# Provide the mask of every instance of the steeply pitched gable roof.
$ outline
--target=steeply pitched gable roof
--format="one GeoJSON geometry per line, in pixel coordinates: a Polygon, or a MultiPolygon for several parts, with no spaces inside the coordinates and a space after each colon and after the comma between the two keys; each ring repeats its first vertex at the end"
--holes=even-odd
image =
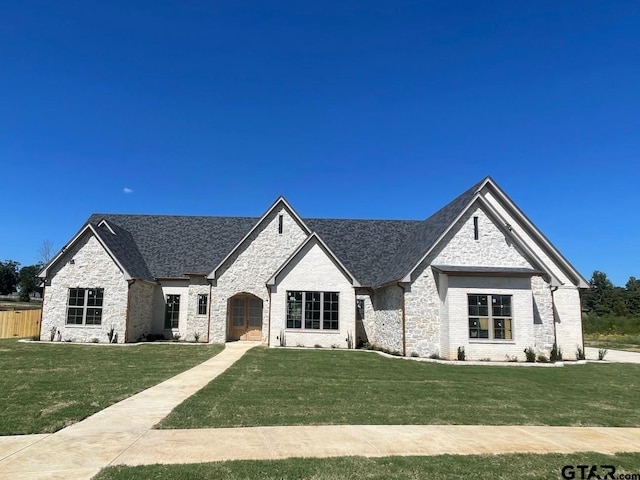
{"type": "MultiPolygon", "coordinates": [[[[147,280],[162,278],[181,278],[188,274],[209,275],[277,205],[283,204],[292,210],[283,198],[279,198],[261,218],[107,214],[93,214],[85,225],[90,227],[131,277],[147,280]]],[[[479,196],[479,192],[486,187],[504,195],[489,177],[476,184],[424,221],[410,220],[373,220],[305,219],[295,217],[319,237],[361,285],[375,287],[406,279],[422,260],[438,243],[479,196]]],[[[547,248],[557,252],[557,257],[580,278],[578,274],[542,235],[535,229],[547,248]]],[[[505,195],[511,209],[517,209],[505,195]]],[[[530,223],[524,216],[523,221],[530,223]]]]}
{"type": "MultiPolygon", "coordinates": [[[[105,218],[111,227],[128,232],[130,240],[137,246],[139,254],[121,258],[126,268],[131,268],[137,272],[145,273],[139,263],[142,259],[150,275],[155,278],[184,277],[186,273],[209,273],[240,240],[255,223],[257,219],[249,217],[208,217],[186,216],[95,214],[90,217],[89,222],[96,224],[105,218]]],[[[122,245],[129,240],[123,240],[122,245]]],[[[113,242],[120,241],[112,238],[113,242]]]]}
{"type": "Polygon", "coordinates": [[[435,244],[452,224],[465,210],[470,205],[479,189],[487,179],[483,179],[431,216],[417,226],[398,249],[396,254],[388,263],[386,274],[377,279],[377,284],[381,285],[395,281],[403,278],[414,268],[416,264],[435,244]]]}

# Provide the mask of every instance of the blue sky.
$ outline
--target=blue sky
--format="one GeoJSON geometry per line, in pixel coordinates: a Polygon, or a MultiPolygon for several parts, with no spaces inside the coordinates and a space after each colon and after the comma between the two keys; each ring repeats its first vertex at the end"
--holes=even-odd
{"type": "Polygon", "coordinates": [[[37,262],[43,240],[60,249],[93,212],[125,213],[259,216],[282,193],[303,217],[423,219],[488,174],[492,177],[588,280],[595,269],[606,272],[618,286],[640,273],[640,228],[637,187],[640,174],[640,8],[635,1],[325,1],[66,1],[4,0],[0,28],[0,260],[13,259],[25,265],[37,262]]]}

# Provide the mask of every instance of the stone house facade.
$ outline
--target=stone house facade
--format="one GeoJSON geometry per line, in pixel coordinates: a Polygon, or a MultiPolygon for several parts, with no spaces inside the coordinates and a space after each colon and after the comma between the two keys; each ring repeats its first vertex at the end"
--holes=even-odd
{"type": "Polygon", "coordinates": [[[40,274],[45,283],[41,338],[46,341],[51,336],[77,342],[134,342],[154,337],[221,343],[236,340],[255,340],[269,346],[293,346],[351,348],[367,343],[405,355],[456,358],[458,347],[464,347],[468,359],[522,357],[527,346],[547,356],[555,342],[567,353],[583,346],[579,289],[588,287],[584,279],[530,221],[489,176],[424,221],[302,219],[282,196],[259,218],[94,214],[40,274]]]}

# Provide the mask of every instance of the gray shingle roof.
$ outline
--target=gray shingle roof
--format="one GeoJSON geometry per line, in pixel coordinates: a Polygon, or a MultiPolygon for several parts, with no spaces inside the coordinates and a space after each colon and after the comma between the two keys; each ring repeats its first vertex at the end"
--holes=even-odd
{"type": "Polygon", "coordinates": [[[182,277],[187,273],[209,273],[233,248],[254,225],[258,219],[247,217],[209,217],[150,215],[95,214],[90,217],[89,222],[97,224],[104,218],[112,227],[127,231],[138,249],[140,257],[120,257],[119,250],[113,252],[131,276],[143,269],[139,263],[141,257],[150,275],[155,278],[170,277],[182,277]]]}
{"type": "MultiPolygon", "coordinates": [[[[155,278],[182,277],[187,273],[209,273],[224,259],[260,219],[253,217],[213,217],[115,214],[94,214],[88,220],[94,227],[104,242],[132,277],[148,280],[155,278]],[[111,234],[106,227],[97,226],[104,218],[117,235],[111,234]]],[[[306,225],[320,237],[362,285],[375,287],[403,278],[433,245],[470,202],[482,182],[480,182],[424,221],[408,220],[354,220],[332,219],[303,219],[306,225]]]]}

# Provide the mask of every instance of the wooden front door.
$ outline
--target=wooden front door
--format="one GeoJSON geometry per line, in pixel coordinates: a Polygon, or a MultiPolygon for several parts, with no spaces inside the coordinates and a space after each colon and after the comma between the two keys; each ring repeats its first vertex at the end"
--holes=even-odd
{"type": "Polygon", "coordinates": [[[229,340],[251,340],[260,341],[262,337],[262,300],[254,296],[247,294],[241,294],[230,299],[230,305],[229,340]]]}

